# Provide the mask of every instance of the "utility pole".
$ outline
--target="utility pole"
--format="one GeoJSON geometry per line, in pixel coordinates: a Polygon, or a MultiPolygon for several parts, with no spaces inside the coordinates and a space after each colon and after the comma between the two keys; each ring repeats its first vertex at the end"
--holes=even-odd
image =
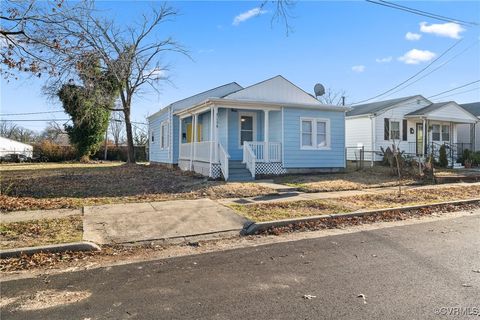
{"type": "Polygon", "coordinates": [[[105,135],[105,139],[104,152],[104,159],[106,162],[107,158],[108,138],[108,125],[106,131],[105,135]]]}
{"type": "Polygon", "coordinates": [[[342,106],[345,106],[345,96],[342,96],[342,106]]]}

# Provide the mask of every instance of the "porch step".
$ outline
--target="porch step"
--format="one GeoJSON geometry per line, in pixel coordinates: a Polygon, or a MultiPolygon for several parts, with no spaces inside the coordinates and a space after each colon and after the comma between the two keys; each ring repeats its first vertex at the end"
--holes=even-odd
{"type": "Polygon", "coordinates": [[[252,181],[254,180],[251,176],[249,172],[248,175],[240,174],[230,174],[228,180],[230,182],[239,182],[248,181],[252,181]]]}
{"type": "Polygon", "coordinates": [[[229,177],[228,181],[250,181],[254,180],[251,176],[251,172],[247,169],[245,164],[240,161],[231,161],[233,160],[229,161],[229,177]]]}
{"type": "Polygon", "coordinates": [[[235,169],[239,168],[240,169],[246,169],[246,165],[240,161],[236,160],[230,160],[229,163],[229,169],[235,169]]]}

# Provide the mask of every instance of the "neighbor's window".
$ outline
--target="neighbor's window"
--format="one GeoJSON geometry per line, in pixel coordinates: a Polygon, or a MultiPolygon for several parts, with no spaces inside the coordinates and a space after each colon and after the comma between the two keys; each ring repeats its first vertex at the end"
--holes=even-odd
{"type": "Polygon", "coordinates": [[[154,132],[152,132],[151,135],[151,141],[154,142],[154,132]]]}
{"type": "Polygon", "coordinates": [[[432,125],[432,140],[435,141],[440,141],[440,125],[432,125]]]}
{"type": "Polygon", "coordinates": [[[169,145],[168,132],[168,123],[169,122],[165,121],[161,123],[160,130],[160,148],[163,149],[168,149],[169,145]]]}
{"type": "Polygon", "coordinates": [[[390,124],[390,139],[393,140],[399,140],[400,138],[400,122],[398,121],[391,121],[390,124]]]}
{"type": "Polygon", "coordinates": [[[450,140],[450,136],[449,133],[450,129],[449,125],[442,125],[442,132],[441,130],[442,136],[442,140],[444,141],[448,141],[450,140]]]}
{"type": "Polygon", "coordinates": [[[303,118],[301,121],[301,149],[320,149],[329,147],[329,119],[307,119],[303,118]]]}

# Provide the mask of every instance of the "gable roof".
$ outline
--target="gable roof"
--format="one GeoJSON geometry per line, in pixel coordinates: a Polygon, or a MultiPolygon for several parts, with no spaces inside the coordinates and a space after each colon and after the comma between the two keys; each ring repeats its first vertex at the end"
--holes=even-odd
{"type": "Polygon", "coordinates": [[[480,102],[472,102],[474,103],[460,104],[460,106],[472,114],[478,117],[480,117],[480,102]]]}
{"type": "Polygon", "coordinates": [[[364,104],[359,105],[355,106],[351,106],[352,110],[348,111],[346,116],[353,116],[373,114],[386,109],[402,102],[412,99],[416,97],[423,97],[419,95],[415,95],[411,96],[393,99],[364,104]]]}
{"type": "Polygon", "coordinates": [[[277,103],[289,103],[306,104],[319,105],[322,103],[310,94],[280,75],[278,75],[273,77],[251,85],[224,97],[225,99],[240,100],[263,101],[277,103]]]}
{"type": "Polygon", "coordinates": [[[431,112],[432,111],[439,109],[446,105],[450,103],[456,103],[452,101],[449,101],[447,102],[433,103],[425,107],[418,109],[407,114],[405,115],[408,116],[412,116],[417,115],[417,116],[421,115],[425,115],[431,112]]]}
{"type": "Polygon", "coordinates": [[[220,86],[197,94],[174,102],[168,105],[157,112],[148,117],[149,118],[161,114],[170,108],[174,111],[179,111],[192,106],[196,104],[200,103],[210,98],[222,98],[229,94],[243,89],[244,88],[235,82],[231,82],[220,86]]]}

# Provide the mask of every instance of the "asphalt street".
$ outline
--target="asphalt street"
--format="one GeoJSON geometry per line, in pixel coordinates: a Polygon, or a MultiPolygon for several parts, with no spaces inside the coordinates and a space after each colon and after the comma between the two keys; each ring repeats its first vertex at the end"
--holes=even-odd
{"type": "Polygon", "coordinates": [[[1,286],[2,299],[15,302],[8,303],[2,308],[1,319],[231,319],[480,319],[480,214],[451,219],[270,245],[82,271],[59,274],[49,277],[47,281],[42,277],[3,282],[1,286]],[[69,301],[49,308],[44,308],[49,301],[24,311],[18,305],[29,295],[44,292],[79,292],[88,293],[78,302],[69,301]]]}

